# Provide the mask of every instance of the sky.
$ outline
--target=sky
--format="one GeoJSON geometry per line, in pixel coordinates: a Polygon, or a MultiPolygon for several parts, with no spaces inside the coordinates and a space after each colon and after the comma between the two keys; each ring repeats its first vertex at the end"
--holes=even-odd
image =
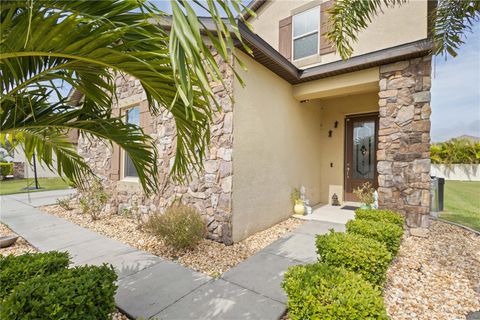
{"type": "Polygon", "coordinates": [[[432,112],[431,119],[432,123],[431,134],[432,142],[441,142],[464,134],[480,137],[480,23],[476,23],[473,29],[473,33],[468,34],[464,45],[461,46],[457,57],[453,58],[449,56],[446,61],[443,56],[437,56],[433,58],[432,81],[432,86],[431,90],[432,98],[431,102],[432,112]]]}

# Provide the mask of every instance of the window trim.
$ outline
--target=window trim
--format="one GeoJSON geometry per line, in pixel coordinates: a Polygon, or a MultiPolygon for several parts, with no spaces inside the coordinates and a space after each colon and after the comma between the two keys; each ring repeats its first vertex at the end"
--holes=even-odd
{"type": "MultiPolygon", "coordinates": [[[[121,148],[120,157],[120,175],[121,181],[132,182],[139,183],[139,177],[137,176],[126,176],[125,173],[125,161],[126,155],[125,151],[121,148]]],[[[140,104],[136,103],[136,104],[129,105],[122,108],[121,109],[121,117],[125,119],[126,121],[127,112],[132,109],[137,108],[139,111],[139,118],[140,116],[140,104]]],[[[140,117],[139,120],[140,122],[140,117]]]]}
{"type": "Polygon", "coordinates": [[[292,16],[292,46],[291,53],[292,61],[301,61],[301,60],[310,58],[314,56],[320,55],[320,28],[321,24],[320,17],[320,5],[317,5],[313,7],[308,9],[301,12],[299,12],[292,16]],[[309,11],[313,11],[313,10],[317,11],[318,21],[318,25],[317,30],[312,31],[296,36],[294,36],[295,23],[295,18],[304,13],[309,11]],[[295,59],[294,51],[295,49],[295,40],[297,40],[310,35],[315,34],[313,33],[317,33],[317,52],[315,53],[301,58],[295,59]]]}

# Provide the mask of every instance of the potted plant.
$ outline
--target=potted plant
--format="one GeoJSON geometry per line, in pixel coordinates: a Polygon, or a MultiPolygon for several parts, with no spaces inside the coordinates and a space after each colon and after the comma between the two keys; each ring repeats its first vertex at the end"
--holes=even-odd
{"type": "Polygon", "coordinates": [[[305,207],[304,202],[301,198],[301,194],[298,188],[295,188],[292,192],[291,196],[293,204],[294,213],[298,215],[304,215],[305,213],[305,207]]]}
{"type": "Polygon", "coordinates": [[[363,209],[374,209],[375,197],[375,190],[371,184],[370,182],[366,182],[361,186],[353,190],[354,195],[358,198],[359,201],[363,203],[364,204],[360,207],[363,209]]]}

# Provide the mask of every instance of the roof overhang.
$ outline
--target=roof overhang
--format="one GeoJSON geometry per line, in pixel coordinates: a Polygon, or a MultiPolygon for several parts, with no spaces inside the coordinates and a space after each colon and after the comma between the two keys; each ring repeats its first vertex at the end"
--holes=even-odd
{"type": "MultiPolygon", "coordinates": [[[[243,41],[252,51],[252,58],[291,84],[297,84],[351,72],[370,68],[403,60],[429,55],[433,47],[433,41],[430,39],[424,39],[409,43],[353,57],[345,61],[341,60],[308,68],[304,69],[299,69],[264,40],[259,36],[250,30],[242,21],[238,20],[238,28],[243,41]]],[[[211,18],[200,17],[201,22],[207,30],[215,34],[216,30],[211,18]]],[[[168,17],[162,17],[162,26],[168,31],[172,20],[168,17]]],[[[236,47],[248,54],[239,41],[237,39],[236,47]]],[[[233,37],[235,36],[228,21],[224,20],[233,37]]]]}
{"type": "Polygon", "coordinates": [[[323,99],[347,95],[364,93],[369,92],[378,92],[379,86],[380,75],[378,67],[369,68],[333,76],[327,78],[319,79],[301,83],[293,86],[293,97],[300,101],[318,99],[323,99]]]}
{"type": "MultiPolygon", "coordinates": [[[[292,84],[297,84],[305,82],[370,68],[403,60],[429,55],[433,47],[433,42],[429,39],[424,39],[409,43],[353,57],[345,61],[343,60],[333,62],[304,69],[299,69],[266,42],[260,37],[248,29],[243,23],[239,21],[239,29],[244,42],[253,50],[253,58],[276,74],[292,84]]],[[[245,50],[240,46],[238,46],[240,50],[245,50]]]]}

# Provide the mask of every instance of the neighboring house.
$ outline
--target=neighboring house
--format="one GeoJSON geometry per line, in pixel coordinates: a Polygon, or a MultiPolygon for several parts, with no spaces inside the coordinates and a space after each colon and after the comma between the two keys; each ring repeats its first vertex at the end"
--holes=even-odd
{"type": "MultiPolygon", "coordinates": [[[[14,167],[16,178],[34,178],[34,165],[29,163],[23,150],[21,147],[17,147],[13,152],[13,160],[10,162],[14,162],[15,166],[14,167]]],[[[50,170],[49,168],[42,164],[36,161],[36,172],[38,178],[50,178],[59,177],[58,173],[54,170],[50,170]]],[[[52,158],[56,159],[54,154],[52,158]]]]}
{"type": "MultiPolygon", "coordinates": [[[[34,172],[34,167],[33,162],[29,163],[24,151],[21,146],[17,146],[13,151],[12,158],[8,161],[14,163],[14,172],[15,178],[33,178],[35,173],[34,172]]],[[[51,170],[45,165],[37,161],[35,166],[36,168],[36,174],[38,178],[52,178],[59,177],[58,173],[55,169],[51,170]]],[[[68,137],[71,142],[75,145],[77,145],[78,137],[78,133],[76,130],[68,132],[68,137]]],[[[56,165],[56,156],[53,152],[52,157],[55,167],[56,165]]]]}
{"type": "Polygon", "coordinates": [[[138,79],[117,78],[119,100],[114,109],[115,114],[125,115],[127,121],[138,124],[155,139],[160,157],[158,165],[164,188],[150,199],[143,194],[129,159],[115,146],[112,150],[105,142],[79,139],[79,150],[99,175],[105,177],[108,188],[112,191],[110,207],[119,212],[137,202],[142,213],[162,210],[177,197],[199,209],[208,219],[209,237],[227,243],[235,242],[277,223],[292,214],[291,192],[294,188],[304,186],[311,204],[328,203],[335,192],[341,201],[355,200],[352,192],[354,188],[368,181],[378,188],[380,207],[394,209],[405,213],[409,227],[426,225],[430,207],[430,79],[431,64],[428,16],[434,1],[411,1],[393,9],[385,9],[358,38],[351,60],[343,62],[323,34],[327,29],[327,10],[333,1],[253,1],[250,6],[258,16],[248,18],[254,29],[253,33],[241,24],[241,34],[254,53],[253,58],[237,49],[239,55],[248,68],[247,73],[237,68],[247,85],[243,88],[225,65],[222,69],[227,88],[223,91],[219,84],[212,84],[223,109],[214,119],[211,145],[205,164],[205,172],[186,185],[177,185],[167,180],[175,148],[175,125],[167,110],[157,117],[149,115],[147,101],[138,79]],[[234,103],[228,98],[228,92],[234,96],[234,103]]]}

